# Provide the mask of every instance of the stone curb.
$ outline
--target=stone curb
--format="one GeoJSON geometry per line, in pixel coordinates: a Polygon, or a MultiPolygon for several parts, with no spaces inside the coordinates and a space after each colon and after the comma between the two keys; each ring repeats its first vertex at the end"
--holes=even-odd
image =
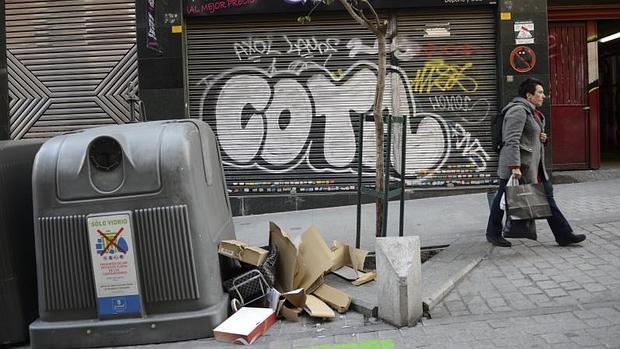
{"type": "MultiPolygon", "coordinates": [[[[492,249],[492,245],[484,241],[471,241],[471,237],[463,237],[427,261],[422,266],[422,292],[423,308],[425,313],[429,313],[431,309],[443,299],[455,286],[464,277],[485,258],[492,249]]],[[[324,277],[326,283],[347,293],[352,297],[351,309],[368,317],[377,317],[378,302],[377,300],[378,292],[375,281],[359,286],[354,286],[349,282],[333,274],[328,274],[324,277]]]]}
{"type": "Polygon", "coordinates": [[[463,238],[456,241],[448,247],[422,265],[423,308],[425,312],[429,314],[433,307],[439,303],[463,278],[485,258],[492,249],[492,245],[486,242],[480,241],[468,241],[463,238]]]}

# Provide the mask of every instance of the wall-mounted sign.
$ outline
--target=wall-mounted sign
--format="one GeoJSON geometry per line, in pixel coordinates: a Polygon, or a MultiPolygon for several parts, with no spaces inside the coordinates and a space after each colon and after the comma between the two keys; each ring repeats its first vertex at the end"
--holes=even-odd
{"type": "Polygon", "coordinates": [[[430,23],[425,25],[424,32],[424,37],[437,38],[446,37],[450,37],[450,23],[430,23]]]}
{"type": "Polygon", "coordinates": [[[89,241],[96,292],[98,313],[100,318],[105,318],[121,316],[141,316],[141,298],[140,298],[136,268],[136,258],[131,225],[131,212],[126,212],[107,214],[94,214],[87,217],[89,241]]]}
{"type": "Polygon", "coordinates": [[[530,20],[525,21],[515,21],[514,25],[515,39],[515,44],[519,45],[528,44],[534,44],[534,23],[530,20]]]}
{"type": "Polygon", "coordinates": [[[159,44],[156,26],[155,19],[156,17],[155,0],[147,0],[147,19],[148,23],[147,32],[147,46],[150,50],[154,51],[158,54],[163,54],[159,44]]]}
{"type": "Polygon", "coordinates": [[[536,63],[536,55],[534,51],[530,48],[525,46],[519,46],[514,49],[511,53],[509,59],[509,63],[513,70],[520,73],[524,73],[528,72],[533,69],[536,63]]]}
{"type": "MultiPolygon", "coordinates": [[[[295,13],[301,14],[307,13],[316,6],[316,2],[312,0],[183,0],[184,15],[188,17],[225,15],[254,14],[295,13]]],[[[498,0],[419,0],[413,1],[391,0],[369,0],[375,9],[406,8],[415,8],[436,6],[449,7],[469,7],[495,5],[498,0]]],[[[330,6],[320,5],[314,12],[328,10],[343,10],[338,1],[334,1],[330,6]]]]}

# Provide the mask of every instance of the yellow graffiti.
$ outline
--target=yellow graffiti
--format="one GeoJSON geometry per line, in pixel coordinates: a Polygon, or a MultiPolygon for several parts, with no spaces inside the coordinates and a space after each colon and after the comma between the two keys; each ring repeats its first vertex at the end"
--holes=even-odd
{"type": "Polygon", "coordinates": [[[342,69],[340,68],[334,72],[330,72],[330,74],[333,78],[340,79],[344,74],[342,69]]]}
{"type": "Polygon", "coordinates": [[[423,69],[417,71],[415,80],[411,81],[414,92],[421,93],[430,93],[436,88],[443,92],[451,90],[456,86],[465,92],[472,93],[477,91],[478,85],[477,81],[473,78],[465,75],[465,71],[474,65],[471,63],[466,63],[461,66],[457,65],[446,64],[443,59],[432,59],[426,63],[423,69]]]}

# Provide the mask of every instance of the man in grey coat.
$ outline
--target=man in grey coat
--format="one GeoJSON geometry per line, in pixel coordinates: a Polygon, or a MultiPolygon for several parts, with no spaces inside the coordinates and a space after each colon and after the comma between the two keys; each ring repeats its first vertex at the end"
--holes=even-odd
{"type": "Polygon", "coordinates": [[[552,214],[547,220],[558,244],[562,246],[580,242],[585,240],[585,234],[574,235],[570,225],[559,209],[553,197],[553,188],[544,164],[544,145],[547,141],[547,136],[544,130],[545,119],[543,114],[535,108],[542,107],[545,98],[544,89],[540,80],[529,78],[522,82],[519,88],[519,95],[503,108],[504,118],[502,133],[503,145],[500,152],[497,172],[500,180],[498,191],[492,204],[486,232],[487,241],[496,246],[510,247],[511,243],[502,236],[502,220],[504,213],[500,208],[500,201],[509,178],[513,175],[524,183],[543,183],[552,214]]]}

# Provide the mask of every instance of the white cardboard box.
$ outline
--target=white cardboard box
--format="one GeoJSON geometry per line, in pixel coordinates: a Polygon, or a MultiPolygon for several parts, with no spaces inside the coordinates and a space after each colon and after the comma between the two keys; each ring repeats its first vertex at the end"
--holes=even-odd
{"type": "Polygon", "coordinates": [[[214,336],[216,340],[224,342],[237,343],[247,345],[251,344],[272,325],[276,322],[276,315],[273,309],[269,308],[243,307],[214,329],[214,336]]]}

